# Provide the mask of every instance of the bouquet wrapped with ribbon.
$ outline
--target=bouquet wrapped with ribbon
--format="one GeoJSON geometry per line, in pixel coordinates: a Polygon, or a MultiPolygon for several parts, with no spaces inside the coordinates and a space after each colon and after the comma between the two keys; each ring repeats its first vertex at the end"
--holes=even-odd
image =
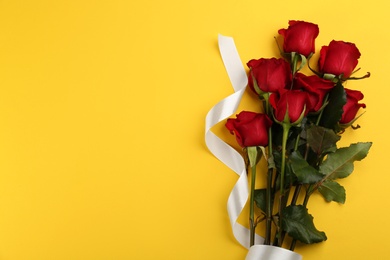
{"type": "Polygon", "coordinates": [[[347,128],[358,129],[357,120],[362,114],[361,109],[365,108],[362,91],[345,88],[346,81],[368,78],[370,73],[356,76],[360,52],[354,43],[332,40],[328,45],[321,48],[317,65],[309,63],[315,52],[315,41],[320,31],[316,24],[303,21],[290,21],[288,28],[278,30],[284,42],[279,48],[281,56],[277,58],[267,58],[253,59],[247,62],[248,70],[244,70],[232,38],[222,36],[218,37],[221,55],[235,91],[235,93],[223,100],[211,109],[206,118],[206,143],[213,154],[238,174],[239,178],[228,199],[228,211],[234,235],[241,244],[249,249],[247,259],[301,259],[301,256],[293,252],[297,243],[310,244],[322,242],[327,239],[325,232],[318,230],[309,211],[308,206],[312,194],[319,193],[327,202],[345,203],[346,192],[343,186],[339,184],[338,179],[345,178],[352,173],[355,161],[359,161],[366,157],[372,144],[371,142],[358,142],[345,147],[338,147],[338,142],[347,128]],[[241,111],[233,118],[226,119],[236,112],[246,86],[258,97],[258,111],[241,111]],[[236,138],[241,150],[234,149],[211,132],[211,127],[225,119],[226,127],[236,138]],[[249,228],[243,226],[236,221],[247,203],[249,204],[249,228]],[[256,185],[260,178],[266,187],[258,189],[256,185]],[[301,71],[306,66],[311,75],[307,75],[301,71]],[[263,237],[256,234],[257,229],[262,229],[263,237]]]}

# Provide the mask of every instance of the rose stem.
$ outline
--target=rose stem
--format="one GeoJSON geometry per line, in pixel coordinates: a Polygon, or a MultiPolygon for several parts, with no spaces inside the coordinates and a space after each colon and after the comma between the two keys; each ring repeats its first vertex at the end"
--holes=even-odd
{"type": "Polygon", "coordinates": [[[255,187],[256,171],[256,164],[252,164],[251,167],[251,184],[250,203],[250,246],[252,246],[254,245],[255,233],[255,229],[256,225],[254,219],[254,191],[255,187]]]}
{"type": "Polygon", "coordinates": [[[266,199],[266,234],[264,244],[266,245],[270,245],[271,232],[272,224],[272,186],[273,170],[271,167],[267,172],[267,180],[266,199]]]}
{"type": "Polygon", "coordinates": [[[285,123],[282,124],[283,128],[282,151],[282,156],[280,180],[280,184],[279,205],[279,211],[278,232],[278,236],[279,240],[278,242],[278,246],[282,246],[282,219],[283,215],[282,212],[284,207],[284,203],[283,202],[285,194],[284,193],[284,189],[285,167],[286,147],[290,126],[292,125],[285,123]]]}
{"type": "MultiPolygon", "coordinates": [[[[273,194],[272,190],[273,168],[269,168],[267,172],[267,178],[266,199],[266,232],[264,244],[266,245],[270,245],[271,241],[272,217],[272,207],[273,209],[272,200],[273,194]]],[[[272,158],[273,151],[271,150],[273,149],[272,144],[272,130],[271,126],[268,130],[268,140],[269,138],[268,147],[268,156],[272,158]]],[[[270,113],[269,94],[265,98],[265,103],[264,105],[266,109],[266,114],[271,117],[270,113]]]]}
{"type": "Polygon", "coordinates": [[[250,211],[249,215],[250,227],[250,246],[253,246],[255,241],[254,242],[255,236],[255,228],[257,224],[256,222],[255,224],[254,213],[254,192],[255,188],[256,172],[256,167],[258,160],[258,147],[256,146],[251,146],[246,148],[251,168],[251,179],[250,200],[249,202],[250,206],[250,211]]]}

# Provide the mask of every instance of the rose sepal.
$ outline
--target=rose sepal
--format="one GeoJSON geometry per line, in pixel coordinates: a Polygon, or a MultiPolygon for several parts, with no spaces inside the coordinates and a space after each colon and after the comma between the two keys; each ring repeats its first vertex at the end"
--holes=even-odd
{"type": "Polygon", "coordinates": [[[324,102],[322,106],[320,107],[318,111],[314,112],[310,112],[311,115],[316,115],[320,114],[323,110],[329,103],[329,101],[325,101],[327,102],[324,102]]]}
{"type": "MultiPolygon", "coordinates": [[[[309,61],[308,64],[308,68],[315,74],[320,77],[324,79],[329,80],[335,83],[341,81],[341,82],[349,80],[359,80],[363,79],[368,78],[372,75],[370,74],[372,73],[368,72],[364,75],[360,77],[352,77],[344,78],[342,73],[338,76],[335,75],[330,73],[321,73],[311,68],[309,61]]],[[[352,73],[353,74],[361,69],[360,68],[356,70],[352,73]]]]}
{"type": "Polygon", "coordinates": [[[305,116],[306,109],[306,105],[305,104],[302,112],[299,117],[295,122],[291,122],[288,111],[288,107],[287,107],[285,115],[283,121],[281,121],[277,120],[273,112],[272,113],[273,118],[275,122],[281,125],[297,126],[299,127],[302,121],[305,116]]]}
{"type": "Polygon", "coordinates": [[[313,69],[310,65],[310,61],[307,62],[309,70],[319,77],[333,82],[336,83],[340,81],[346,81],[344,80],[346,79],[342,80],[342,76],[341,74],[338,78],[336,75],[329,73],[321,73],[313,69]]]}
{"type": "Polygon", "coordinates": [[[351,126],[353,129],[357,129],[361,127],[359,125],[355,126],[352,125],[366,112],[364,111],[363,113],[356,117],[351,121],[349,123],[345,124],[338,123],[338,125],[341,129],[345,129],[351,126]]]}
{"type": "MultiPolygon", "coordinates": [[[[348,80],[359,80],[363,79],[368,78],[372,75],[370,74],[372,73],[368,72],[363,76],[359,77],[349,77],[348,80]]],[[[358,71],[360,70],[360,68],[356,70],[351,74],[353,74],[358,71]]]]}
{"type": "Polygon", "coordinates": [[[250,69],[250,71],[252,78],[253,87],[255,91],[258,95],[260,99],[266,100],[268,103],[269,96],[271,92],[266,92],[262,91],[258,85],[257,81],[253,74],[252,69],[250,69]]]}
{"type": "Polygon", "coordinates": [[[251,68],[250,67],[250,71],[252,78],[253,87],[255,91],[259,96],[259,97],[263,96],[265,92],[262,91],[259,87],[256,79],[251,68]]]}
{"type": "Polygon", "coordinates": [[[265,147],[261,146],[247,146],[249,147],[245,147],[244,149],[247,153],[250,166],[253,167],[258,164],[263,154],[266,159],[267,159],[265,151],[265,147]]]}
{"type": "Polygon", "coordinates": [[[293,75],[299,71],[307,64],[307,60],[311,58],[313,54],[314,53],[310,53],[308,57],[296,52],[291,52],[293,53],[286,54],[284,55],[290,56],[290,63],[292,67],[292,71],[293,75]],[[299,66],[297,69],[297,65],[299,62],[299,66]]]}
{"type": "Polygon", "coordinates": [[[321,77],[326,80],[327,80],[337,83],[341,77],[340,78],[333,74],[327,73],[323,73],[321,77]]]}

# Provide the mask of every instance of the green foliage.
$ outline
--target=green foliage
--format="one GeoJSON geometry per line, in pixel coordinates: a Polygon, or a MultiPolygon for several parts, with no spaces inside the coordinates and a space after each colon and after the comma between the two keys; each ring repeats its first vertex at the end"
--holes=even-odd
{"type": "Polygon", "coordinates": [[[316,169],[309,165],[307,161],[299,154],[299,152],[294,151],[290,156],[289,158],[291,165],[292,170],[295,175],[296,176],[299,183],[304,184],[313,184],[318,182],[322,180],[323,177],[316,169]]]}
{"type": "Polygon", "coordinates": [[[359,161],[365,158],[372,144],[371,142],[360,142],[355,144],[351,144],[349,147],[341,148],[337,149],[336,152],[329,154],[326,159],[322,164],[319,169],[320,173],[327,179],[332,180],[339,178],[344,178],[348,176],[352,173],[354,167],[353,164],[354,161],[359,161]]]}
{"type": "Polygon", "coordinates": [[[266,189],[256,189],[254,192],[254,198],[256,205],[262,212],[266,212],[266,189]]]}
{"type": "Polygon", "coordinates": [[[347,102],[346,95],[344,88],[341,82],[339,81],[334,88],[330,91],[329,95],[328,104],[324,109],[323,113],[321,118],[320,125],[330,129],[334,129],[337,130],[337,125],[342,116],[343,112],[343,107],[346,103],[347,102]]]}
{"type": "Polygon", "coordinates": [[[302,205],[290,205],[283,209],[282,227],[291,237],[304,243],[309,244],[321,242],[326,240],[327,238],[325,233],[321,231],[318,231],[314,225],[312,215],[309,214],[307,208],[302,205]]]}
{"type": "Polygon", "coordinates": [[[318,189],[318,190],[325,199],[327,202],[333,201],[344,204],[346,199],[346,193],[344,187],[342,186],[338,183],[334,181],[329,180],[325,180],[321,185],[318,189]]]}
{"type": "Polygon", "coordinates": [[[315,153],[318,155],[322,155],[330,152],[334,152],[337,149],[336,144],[340,139],[341,137],[336,134],[332,129],[324,128],[326,127],[317,126],[313,125],[307,129],[307,142],[310,147],[313,151],[315,153]]]}
{"type": "MultiPolygon", "coordinates": [[[[286,163],[285,171],[284,186],[285,189],[289,189],[290,187],[290,185],[292,185],[296,184],[297,180],[297,179],[291,168],[291,164],[290,163],[286,163]]],[[[275,189],[278,190],[280,189],[281,180],[281,176],[279,175],[278,174],[275,184],[275,189]]]]}

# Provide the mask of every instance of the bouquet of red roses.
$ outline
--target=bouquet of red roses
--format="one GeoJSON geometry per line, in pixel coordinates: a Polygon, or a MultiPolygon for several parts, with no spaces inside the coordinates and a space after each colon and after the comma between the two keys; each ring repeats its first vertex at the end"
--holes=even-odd
{"type": "Polygon", "coordinates": [[[344,203],[346,196],[345,189],[336,180],[350,176],[353,170],[353,163],[366,157],[372,144],[368,142],[359,142],[340,148],[336,145],[347,127],[359,128],[356,122],[360,108],[366,108],[365,104],[359,103],[363,98],[361,91],[344,88],[345,82],[370,77],[369,73],[359,77],[354,76],[360,55],[359,49],[353,43],[333,40],[328,45],[321,48],[317,68],[310,67],[310,59],[315,52],[315,40],[319,33],[317,24],[301,21],[290,21],[288,29],[280,29],[279,34],[284,38],[283,46],[280,50],[282,58],[254,59],[249,61],[248,86],[259,97],[262,113],[242,111],[234,118],[227,119],[226,127],[235,136],[238,143],[242,148],[250,178],[249,220],[250,230],[250,246],[255,245],[255,230],[261,223],[265,231],[264,244],[288,248],[293,251],[297,241],[307,244],[317,243],[327,239],[324,232],[317,230],[308,211],[308,202],[313,193],[318,192],[328,201],[344,203]],[[267,163],[266,176],[256,175],[260,158],[265,158],[267,163]],[[264,176],[266,187],[261,189],[255,189],[256,181],[264,176]],[[313,74],[306,75],[300,71],[306,64],[313,74]]]}

